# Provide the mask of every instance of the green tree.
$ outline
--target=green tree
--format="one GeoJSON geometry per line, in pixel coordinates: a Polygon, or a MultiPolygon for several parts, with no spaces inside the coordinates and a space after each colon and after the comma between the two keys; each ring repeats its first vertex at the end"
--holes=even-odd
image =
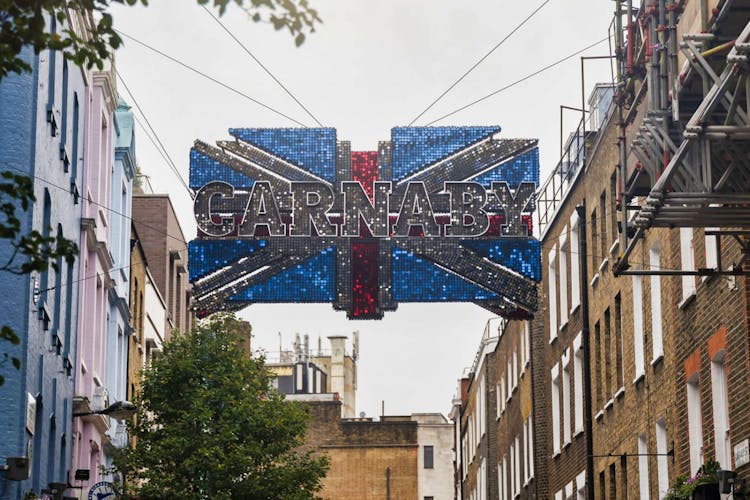
{"type": "Polygon", "coordinates": [[[304,449],[303,440],[308,418],[307,410],[301,403],[285,401],[283,395],[270,388],[270,376],[262,358],[247,356],[242,347],[237,321],[232,315],[222,315],[201,323],[191,333],[177,334],[164,345],[163,353],[144,370],[140,393],[136,399],[138,411],[130,431],[136,445],[126,450],[115,462],[125,473],[135,498],[226,499],[313,499],[328,468],[327,458],[304,449]]]}
{"type": "MultiPolygon", "coordinates": [[[[38,53],[46,49],[60,50],[66,58],[78,65],[102,67],[103,61],[110,57],[111,51],[121,46],[122,40],[115,29],[112,16],[109,12],[110,5],[114,3],[132,5],[140,3],[147,6],[147,0],[0,0],[0,80],[9,73],[32,70],[29,63],[19,56],[23,47],[29,45],[38,53]],[[70,28],[70,12],[77,11],[95,11],[97,20],[88,33],[77,33],[70,28]],[[62,25],[64,29],[52,32],[48,23],[53,18],[62,25]]],[[[314,32],[315,24],[322,22],[316,10],[309,5],[308,0],[195,0],[202,5],[212,4],[222,16],[231,3],[245,11],[253,22],[268,22],[277,30],[285,29],[292,35],[297,46],[304,42],[306,33],[314,32]]]]}

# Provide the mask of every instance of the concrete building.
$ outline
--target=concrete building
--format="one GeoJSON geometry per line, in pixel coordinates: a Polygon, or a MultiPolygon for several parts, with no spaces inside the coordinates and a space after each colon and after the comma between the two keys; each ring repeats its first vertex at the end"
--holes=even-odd
{"type": "MultiPolygon", "coordinates": [[[[21,361],[20,369],[15,369],[9,361],[1,369],[5,381],[0,391],[0,464],[5,465],[7,457],[28,457],[31,467],[29,479],[9,481],[8,473],[0,472],[0,498],[17,499],[26,491],[59,490],[67,484],[70,467],[70,451],[75,439],[71,425],[78,340],[78,289],[75,284],[80,275],[80,259],[70,263],[61,259],[44,272],[19,275],[3,272],[0,287],[3,314],[0,324],[12,328],[21,340],[17,346],[3,340],[1,351],[21,361]]],[[[20,236],[35,230],[45,236],[62,236],[75,242],[80,239],[81,189],[83,184],[84,130],[87,96],[86,79],[80,68],[65,61],[61,55],[50,50],[36,54],[28,47],[22,50],[22,56],[31,66],[32,72],[6,75],[0,84],[0,171],[31,177],[36,201],[26,212],[19,207],[20,236]]],[[[5,264],[14,252],[10,240],[2,239],[0,243],[0,258],[5,264]]],[[[58,24],[53,18],[50,30],[55,31],[71,28],[58,24]]],[[[17,255],[11,266],[19,268],[23,260],[17,255]]],[[[76,18],[76,27],[83,26],[82,19],[76,18]]]]}
{"type": "Polygon", "coordinates": [[[417,413],[411,415],[411,420],[417,422],[417,436],[418,452],[417,475],[418,491],[417,498],[421,500],[450,500],[454,498],[453,483],[453,426],[441,413],[417,413]]]}
{"type": "Polygon", "coordinates": [[[323,393],[336,394],[337,400],[342,402],[342,418],[355,418],[356,412],[357,367],[356,363],[359,353],[359,333],[354,331],[351,350],[347,350],[347,336],[329,336],[330,349],[324,350],[319,338],[317,349],[311,350],[308,334],[301,338],[297,333],[292,351],[280,351],[277,357],[274,352],[267,355],[267,365],[276,376],[274,384],[279,391],[287,395],[300,394],[318,394],[323,393]]]}
{"type": "Polygon", "coordinates": [[[132,213],[134,222],[149,265],[149,269],[154,280],[153,284],[162,296],[167,308],[164,327],[157,328],[166,332],[166,340],[170,337],[173,329],[184,331],[191,330],[193,322],[193,314],[190,308],[190,288],[187,271],[188,255],[185,238],[168,195],[164,194],[150,194],[136,193],[133,197],[132,213]]]}

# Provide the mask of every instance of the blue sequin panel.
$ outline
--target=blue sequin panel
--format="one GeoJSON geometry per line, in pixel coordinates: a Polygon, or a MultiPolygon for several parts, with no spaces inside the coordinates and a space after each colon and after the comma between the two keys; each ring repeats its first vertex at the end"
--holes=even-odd
{"type": "Polygon", "coordinates": [[[319,303],[332,302],[336,295],[335,287],[336,283],[336,252],[335,247],[330,247],[319,254],[295,266],[281,272],[258,284],[248,288],[242,292],[230,298],[229,301],[269,303],[319,303]]]}
{"type": "Polygon", "coordinates": [[[242,258],[247,256],[265,247],[268,242],[264,240],[238,239],[236,240],[193,240],[188,243],[190,281],[192,282],[231,264],[242,258]]]}
{"type": "Polygon", "coordinates": [[[396,127],[391,129],[392,153],[392,177],[394,181],[398,181],[422,168],[450,155],[468,147],[479,141],[497,133],[502,129],[498,126],[486,127],[396,127]]]}
{"type": "Polygon", "coordinates": [[[496,294],[464,279],[457,275],[439,267],[426,260],[415,256],[404,249],[394,248],[392,253],[393,271],[393,297],[396,301],[411,302],[456,302],[477,300],[494,299],[498,297],[496,294]]]}
{"type": "Polygon", "coordinates": [[[522,182],[532,182],[539,185],[539,152],[538,148],[533,148],[532,150],[517,156],[489,171],[473,179],[471,179],[489,188],[492,181],[507,182],[509,186],[514,187],[518,186],[522,182]]]}
{"type": "Polygon", "coordinates": [[[295,165],[331,182],[335,182],[336,170],[336,128],[276,128],[230,128],[229,133],[237,139],[250,143],[295,165]]]}
{"type": "Polygon", "coordinates": [[[541,280],[541,242],[535,239],[517,238],[502,238],[495,240],[462,240],[461,245],[472,250],[481,256],[519,273],[528,278],[540,282],[541,280]]]}
{"type": "Polygon", "coordinates": [[[214,181],[223,181],[237,188],[250,188],[254,183],[253,179],[232,169],[224,164],[205,155],[191,148],[190,155],[190,169],[189,184],[192,189],[199,189],[208,183],[214,181]]]}

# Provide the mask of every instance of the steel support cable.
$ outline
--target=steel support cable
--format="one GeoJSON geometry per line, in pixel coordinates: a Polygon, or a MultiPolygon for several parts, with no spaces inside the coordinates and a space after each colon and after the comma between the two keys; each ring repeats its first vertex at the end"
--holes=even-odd
{"type": "Polygon", "coordinates": [[[191,199],[194,199],[195,195],[182,175],[164,145],[159,136],[151,124],[148,118],[139,104],[136,98],[122,77],[117,70],[114,71],[122,84],[146,123],[149,129],[166,156],[170,167],[182,185],[186,190],[191,199]]]}
{"type": "Polygon", "coordinates": [[[203,9],[243,50],[246,53],[289,95],[315,122],[318,126],[323,127],[322,123],[312,114],[309,110],[258,58],[232,33],[220,19],[213,14],[213,12],[204,5],[201,5],[203,9]]]}
{"type": "Polygon", "coordinates": [[[560,59],[543,67],[528,75],[486,95],[459,108],[429,122],[427,126],[434,124],[477,104],[484,101],[517,85],[569,60],[578,55],[608,40],[609,36],[604,38],[560,59]]]}
{"type": "Polygon", "coordinates": [[[230,91],[298,125],[304,128],[309,128],[307,125],[262,102],[227,84],[199,70],[194,67],[175,58],[146,43],[139,40],[119,30],[116,30],[118,34],[167,59],[230,91]]]}
{"type": "Polygon", "coordinates": [[[499,42],[495,45],[482,57],[445,90],[408,124],[411,126],[438,102],[454,88],[506,41],[522,27],[551,0],[545,0],[519,24],[499,42]]]}

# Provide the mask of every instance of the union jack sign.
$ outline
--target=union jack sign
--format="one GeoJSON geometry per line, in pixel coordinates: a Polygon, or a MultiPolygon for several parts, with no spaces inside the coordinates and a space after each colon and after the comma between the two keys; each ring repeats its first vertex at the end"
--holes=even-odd
{"type": "Polygon", "coordinates": [[[537,307],[536,283],[541,279],[539,242],[531,236],[531,214],[535,207],[534,193],[539,179],[538,147],[535,139],[497,139],[500,127],[400,127],[391,130],[391,140],[379,142],[377,151],[355,152],[347,141],[338,141],[335,129],[229,129],[234,140],[217,142],[215,146],[197,140],[190,152],[190,184],[197,192],[194,205],[199,237],[189,243],[189,264],[195,307],[200,317],[222,309],[238,309],[253,303],[332,303],[335,309],[346,311],[349,319],[379,319],[402,302],[473,302],[500,315],[528,318],[537,307]]]}

